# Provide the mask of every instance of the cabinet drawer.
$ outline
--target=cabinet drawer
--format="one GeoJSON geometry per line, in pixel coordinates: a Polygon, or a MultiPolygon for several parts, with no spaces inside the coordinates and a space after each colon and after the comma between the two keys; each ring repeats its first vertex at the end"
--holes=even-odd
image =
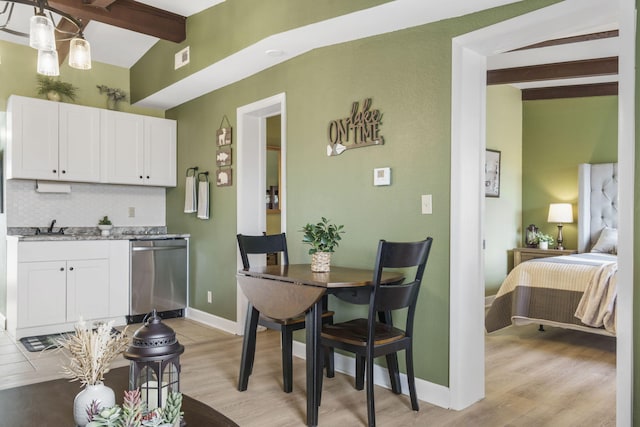
{"type": "Polygon", "coordinates": [[[109,259],[109,241],[47,241],[45,242],[20,242],[18,248],[18,262],[32,262],[62,260],[79,259],[109,259]]]}

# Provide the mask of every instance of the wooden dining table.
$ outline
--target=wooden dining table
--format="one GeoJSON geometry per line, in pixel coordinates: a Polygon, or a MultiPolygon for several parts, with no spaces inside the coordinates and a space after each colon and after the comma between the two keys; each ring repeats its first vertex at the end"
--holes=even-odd
{"type": "MultiPolygon", "coordinates": [[[[334,294],[340,298],[354,303],[363,304],[368,303],[370,292],[365,287],[372,285],[374,270],[332,266],[329,272],[312,272],[310,264],[290,264],[288,265],[270,265],[241,270],[237,274],[238,282],[249,302],[246,324],[240,374],[241,380],[247,380],[252,368],[253,353],[255,349],[248,345],[250,329],[255,327],[259,313],[277,319],[287,319],[305,314],[306,340],[306,380],[307,402],[307,426],[318,426],[318,409],[320,402],[320,376],[322,372],[322,363],[320,363],[320,344],[322,305],[322,297],[326,294],[334,294]]],[[[382,283],[392,283],[401,281],[405,277],[399,272],[383,272],[382,283]]],[[[399,391],[399,378],[397,387],[399,391]]]]}

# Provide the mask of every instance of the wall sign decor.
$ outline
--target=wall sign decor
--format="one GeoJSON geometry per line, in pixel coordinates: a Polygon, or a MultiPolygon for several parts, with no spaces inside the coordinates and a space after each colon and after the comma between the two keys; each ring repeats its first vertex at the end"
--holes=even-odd
{"type": "Polygon", "coordinates": [[[217,150],[216,155],[216,164],[218,167],[225,166],[230,166],[232,163],[232,151],[231,147],[224,147],[226,148],[221,148],[217,150]]]}
{"type": "Polygon", "coordinates": [[[216,132],[216,140],[217,146],[221,146],[230,145],[232,142],[232,128],[228,119],[226,115],[224,115],[219,128],[216,132]],[[222,127],[226,120],[228,127],[222,127]]]}
{"type": "Polygon", "coordinates": [[[221,168],[216,171],[216,183],[218,187],[227,186],[231,186],[232,184],[232,168],[221,168]]]}
{"type": "Polygon", "coordinates": [[[486,149],[485,168],[485,197],[500,197],[500,161],[501,151],[486,149]]]}
{"type": "Polygon", "coordinates": [[[380,127],[382,123],[382,114],[380,110],[375,109],[371,109],[372,99],[368,98],[363,101],[361,109],[359,101],[352,103],[351,111],[349,116],[344,118],[331,121],[328,128],[328,136],[330,143],[327,147],[327,156],[334,156],[342,154],[345,150],[375,145],[380,145],[384,144],[384,139],[380,132],[380,127]]]}

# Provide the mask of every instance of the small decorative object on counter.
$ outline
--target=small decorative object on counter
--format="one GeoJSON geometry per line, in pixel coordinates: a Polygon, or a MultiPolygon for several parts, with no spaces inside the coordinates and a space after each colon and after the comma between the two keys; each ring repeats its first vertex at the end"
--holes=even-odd
{"type": "Polygon", "coordinates": [[[323,216],[320,222],[313,224],[306,224],[301,231],[304,233],[302,242],[312,246],[308,253],[312,256],[311,270],[315,272],[325,272],[330,271],[330,263],[331,253],[334,252],[334,248],[338,246],[341,239],[340,235],[344,233],[342,225],[329,224],[328,220],[323,216]]]}
{"type": "MultiPolygon", "coordinates": [[[[154,417],[154,413],[161,407],[160,415],[167,417],[171,411],[171,420],[166,422],[173,426],[180,418],[181,397],[176,396],[180,390],[180,356],[184,351],[184,346],[177,341],[175,332],[169,327],[163,324],[155,309],[150,316],[140,328],[134,333],[131,346],[124,353],[124,357],[130,361],[129,390],[139,390],[142,401],[146,406],[146,411],[142,417],[154,417]]],[[[146,424],[142,425],[159,425],[157,424],[146,424]]]]}
{"type": "Polygon", "coordinates": [[[90,421],[88,409],[93,408],[97,411],[101,408],[109,408],[115,404],[115,395],[113,390],[103,384],[104,375],[108,372],[112,361],[125,349],[129,341],[127,334],[127,326],[121,334],[113,330],[113,322],[102,323],[94,327],[94,325],[88,324],[81,319],[75,326],[75,333],[66,336],[58,341],[61,349],[68,357],[68,365],[63,367],[63,372],[70,377],[72,381],[80,381],[85,388],[75,397],[73,410],[76,426],[84,426],[90,421]]]}
{"type": "Polygon", "coordinates": [[[106,215],[101,219],[100,219],[98,223],[98,227],[101,231],[101,235],[104,236],[108,236],[110,235],[110,231],[113,227],[111,220],[106,215]]]}

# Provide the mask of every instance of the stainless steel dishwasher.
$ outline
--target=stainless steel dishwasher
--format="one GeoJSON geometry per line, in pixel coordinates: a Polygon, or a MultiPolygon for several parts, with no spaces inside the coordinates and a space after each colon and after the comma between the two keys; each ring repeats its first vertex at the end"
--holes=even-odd
{"type": "Polygon", "coordinates": [[[130,276],[130,305],[126,323],[140,323],[146,315],[155,309],[162,318],[177,317],[182,317],[187,304],[188,294],[188,240],[183,238],[173,238],[169,239],[131,240],[130,245],[130,276]]]}

